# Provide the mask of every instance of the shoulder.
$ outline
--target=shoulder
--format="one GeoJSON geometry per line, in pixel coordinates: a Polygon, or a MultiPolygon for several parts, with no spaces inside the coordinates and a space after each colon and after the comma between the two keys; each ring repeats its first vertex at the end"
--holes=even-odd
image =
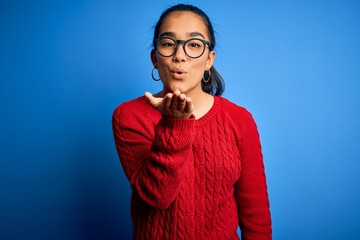
{"type": "Polygon", "coordinates": [[[255,126],[256,128],[256,124],[254,119],[253,116],[250,111],[244,107],[237,104],[223,97],[218,97],[220,102],[222,106],[222,113],[223,117],[229,120],[231,124],[232,125],[236,128],[241,131],[244,131],[255,126]]]}
{"type": "Polygon", "coordinates": [[[133,112],[134,109],[141,109],[146,107],[146,103],[144,97],[139,97],[128,101],[126,101],[117,106],[114,111],[113,114],[118,116],[128,112],[133,112]]]}
{"type": "Polygon", "coordinates": [[[241,118],[239,119],[248,118],[252,118],[252,114],[244,107],[237,104],[223,97],[217,97],[219,100],[222,106],[223,113],[232,117],[238,118],[239,117],[241,118]]]}
{"type": "Polygon", "coordinates": [[[113,122],[118,122],[119,124],[124,123],[128,124],[129,122],[138,121],[143,121],[150,120],[147,118],[152,118],[156,117],[158,112],[148,104],[147,103],[144,96],[142,96],[132,100],[126,101],[117,106],[113,113],[112,120],[113,118],[113,122]]]}

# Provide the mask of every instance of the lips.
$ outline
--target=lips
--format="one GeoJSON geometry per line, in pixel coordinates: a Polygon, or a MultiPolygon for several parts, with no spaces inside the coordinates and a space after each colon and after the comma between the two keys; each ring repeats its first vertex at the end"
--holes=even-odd
{"type": "Polygon", "coordinates": [[[174,79],[179,79],[179,80],[183,79],[186,73],[187,72],[183,69],[179,68],[175,68],[171,70],[171,75],[172,75],[174,79]]]}

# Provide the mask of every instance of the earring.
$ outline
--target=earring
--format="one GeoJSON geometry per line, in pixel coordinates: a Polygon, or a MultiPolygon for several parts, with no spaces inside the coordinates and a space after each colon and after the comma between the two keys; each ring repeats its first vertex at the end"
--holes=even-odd
{"type": "Polygon", "coordinates": [[[203,83],[208,83],[210,81],[211,75],[211,71],[209,70],[205,70],[204,74],[202,78],[202,80],[205,82],[203,83]],[[208,71],[208,78],[205,80],[204,76],[206,71],[208,71]]]}
{"type": "Polygon", "coordinates": [[[154,70],[157,68],[153,67],[151,75],[153,80],[156,81],[160,81],[161,79],[160,78],[156,79],[154,76],[154,70]]]}

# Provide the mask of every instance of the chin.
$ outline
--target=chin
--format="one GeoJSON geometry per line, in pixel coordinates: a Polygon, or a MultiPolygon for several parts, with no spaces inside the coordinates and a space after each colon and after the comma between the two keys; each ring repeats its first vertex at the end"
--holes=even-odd
{"type": "Polygon", "coordinates": [[[189,92],[190,91],[195,90],[199,87],[200,90],[201,88],[201,84],[197,86],[198,85],[195,85],[191,84],[191,81],[183,80],[169,80],[164,85],[164,89],[166,89],[168,93],[169,92],[174,92],[175,90],[179,90],[180,92],[185,94],[189,92]]]}
{"type": "Polygon", "coordinates": [[[185,94],[190,90],[189,87],[185,86],[177,85],[175,86],[174,86],[170,89],[174,92],[175,90],[179,90],[180,92],[185,94]]]}
{"type": "Polygon", "coordinates": [[[173,91],[178,90],[183,93],[187,91],[189,89],[183,85],[185,84],[178,82],[180,83],[174,83],[166,84],[165,89],[166,89],[170,92],[175,92],[173,91]]]}

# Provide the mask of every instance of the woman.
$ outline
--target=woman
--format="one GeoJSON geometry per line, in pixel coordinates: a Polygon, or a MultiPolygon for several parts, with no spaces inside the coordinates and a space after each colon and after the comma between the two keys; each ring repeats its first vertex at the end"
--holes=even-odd
{"type": "Polygon", "coordinates": [[[144,96],[122,104],[113,113],[113,129],[115,141],[121,163],[132,188],[131,211],[134,229],[133,239],[239,239],[236,228],[240,226],[242,239],[271,239],[271,222],[267,189],[260,143],[256,125],[250,113],[220,96],[224,89],[224,82],[213,66],[215,55],[215,43],[214,30],[208,17],[203,11],[191,5],[180,4],[171,7],[162,14],[155,28],[153,42],[154,48],[151,52],[151,60],[154,67],[152,75],[154,80],[162,80],[163,90],[155,95],[147,92],[144,96]],[[157,69],[160,79],[154,77],[154,69],[157,69]]]}

